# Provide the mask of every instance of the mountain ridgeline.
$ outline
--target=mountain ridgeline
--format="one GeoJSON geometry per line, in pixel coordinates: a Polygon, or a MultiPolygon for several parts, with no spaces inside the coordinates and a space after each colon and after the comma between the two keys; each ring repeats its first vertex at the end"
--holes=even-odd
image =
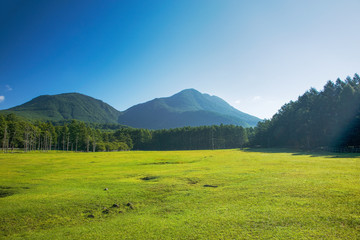
{"type": "Polygon", "coordinates": [[[193,89],[188,89],[166,98],[158,98],[145,103],[139,104],[132,107],[123,112],[117,110],[104,102],[82,94],[76,93],[68,93],[56,95],[46,95],[40,96],[24,104],[6,110],[2,110],[0,113],[5,114],[13,113],[27,119],[36,120],[41,120],[58,121],[74,119],[94,123],[117,123],[137,128],[158,129],[165,129],[189,126],[199,126],[210,125],[231,124],[244,127],[255,126],[260,120],[260,119],[235,109],[219,97],[203,94],[193,89]]]}
{"type": "Polygon", "coordinates": [[[201,126],[210,125],[231,124],[245,127],[254,126],[260,121],[260,119],[242,112],[234,108],[220,98],[215,96],[211,96],[207,94],[202,94],[196,90],[192,89],[186,89],[170,97],[162,98],[158,98],[151,101],[134,106],[123,112],[123,114],[119,116],[119,123],[137,128],[158,129],[166,129],[187,126],[201,126]]]}
{"type": "Polygon", "coordinates": [[[85,95],[77,93],[64,93],[66,94],[52,95],[44,95],[37,97],[27,103],[2,111],[5,113],[13,113],[27,119],[38,120],[60,121],[74,119],[86,122],[101,123],[117,123],[118,118],[121,113],[109,105],[101,101],[85,95]]]}

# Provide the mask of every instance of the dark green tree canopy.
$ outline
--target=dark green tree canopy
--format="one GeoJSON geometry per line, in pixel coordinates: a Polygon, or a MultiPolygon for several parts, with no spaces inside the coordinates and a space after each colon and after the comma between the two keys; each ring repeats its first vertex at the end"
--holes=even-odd
{"type": "Polygon", "coordinates": [[[332,147],[337,147],[360,146],[360,77],[356,73],[353,78],[347,77],[344,81],[337,79],[335,83],[331,81],[327,82],[322,91],[318,91],[312,88],[297,99],[286,104],[274,115],[272,119],[259,123],[255,129],[255,135],[252,141],[252,145],[260,145],[264,147],[284,147],[307,148],[332,147]]]}

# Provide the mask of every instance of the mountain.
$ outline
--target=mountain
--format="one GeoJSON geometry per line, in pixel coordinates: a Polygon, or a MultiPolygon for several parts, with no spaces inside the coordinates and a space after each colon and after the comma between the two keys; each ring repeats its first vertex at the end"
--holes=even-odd
{"type": "Polygon", "coordinates": [[[246,127],[251,126],[255,126],[260,119],[239,111],[231,106],[219,97],[203,94],[194,89],[188,89],[166,98],[157,98],[148,102],[136,105],[123,112],[118,111],[109,105],[101,101],[85,95],[77,93],[68,93],[56,95],[44,95],[37,97],[26,103],[9,109],[0,111],[0,114],[14,113],[27,119],[38,120],[46,120],[57,121],[75,119],[86,122],[103,123],[118,123],[136,128],[159,129],[164,129],[188,126],[217,125],[222,124],[232,124],[246,127]]]}
{"type": "Polygon", "coordinates": [[[77,93],[64,93],[66,94],[52,95],[43,95],[35,98],[28,102],[1,112],[6,113],[13,113],[28,119],[39,120],[45,120],[58,121],[62,120],[75,119],[87,122],[108,123],[117,123],[118,118],[121,113],[109,105],[101,101],[85,95],[77,93]]]}
{"type": "Polygon", "coordinates": [[[170,97],[164,98],[157,98],[148,102],[136,105],[128,109],[121,114],[118,119],[118,123],[138,128],[158,129],[169,128],[173,128],[187,126],[196,126],[209,125],[230,124],[239,125],[244,127],[255,126],[261,119],[242,112],[234,108],[220,98],[215,96],[211,96],[207,94],[203,94],[194,89],[186,89],[170,97]]]}

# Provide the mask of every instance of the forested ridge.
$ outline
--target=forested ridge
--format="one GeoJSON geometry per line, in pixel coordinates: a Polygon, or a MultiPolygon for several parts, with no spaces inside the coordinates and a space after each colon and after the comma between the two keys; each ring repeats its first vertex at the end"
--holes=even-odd
{"type": "Polygon", "coordinates": [[[64,120],[75,119],[86,122],[109,123],[117,123],[118,118],[121,113],[108,104],[102,101],[80,93],[63,93],[65,94],[51,95],[45,95],[39,96],[24,104],[5,110],[1,110],[0,114],[3,113],[7,114],[12,113],[30,120],[51,121],[60,121],[64,120]]]}

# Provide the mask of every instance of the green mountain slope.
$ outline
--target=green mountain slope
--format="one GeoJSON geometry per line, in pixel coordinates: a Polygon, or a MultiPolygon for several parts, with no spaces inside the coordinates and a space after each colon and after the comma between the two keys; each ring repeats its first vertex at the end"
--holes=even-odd
{"type": "Polygon", "coordinates": [[[201,93],[193,89],[188,89],[166,98],[158,98],[145,103],[136,105],[123,112],[118,111],[109,105],[101,101],[85,95],[77,93],[70,93],[55,95],[46,95],[40,96],[26,103],[7,110],[0,111],[0,114],[4,114],[13,113],[24,118],[34,120],[46,120],[57,121],[75,119],[87,122],[104,123],[118,123],[138,128],[159,129],[173,128],[187,126],[199,126],[208,125],[231,124],[238,125],[246,127],[251,126],[255,126],[260,119],[237,110],[220,98],[201,93]]]}
{"type": "Polygon", "coordinates": [[[219,97],[203,94],[193,89],[187,89],[167,98],[158,98],[148,102],[131,107],[120,115],[118,122],[132,127],[154,129],[173,128],[187,126],[216,125],[221,124],[232,124],[246,127],[251,126],[255,126],[260,119],[235,109],[219,97]]]}
{"type": "Polygon", "coordinates": [[[2,111],[4,113],[12,113],[33,120],[45,120],[58,121],[62,120],[75,119],[87,122],[108,123],[117,123],[118,118],[121,113],[109,105],[101,101],[85,95],[77,93],[65,93],[67,94],[51,95],[43,95],[35,98],[27,103],[2,111]]]}

